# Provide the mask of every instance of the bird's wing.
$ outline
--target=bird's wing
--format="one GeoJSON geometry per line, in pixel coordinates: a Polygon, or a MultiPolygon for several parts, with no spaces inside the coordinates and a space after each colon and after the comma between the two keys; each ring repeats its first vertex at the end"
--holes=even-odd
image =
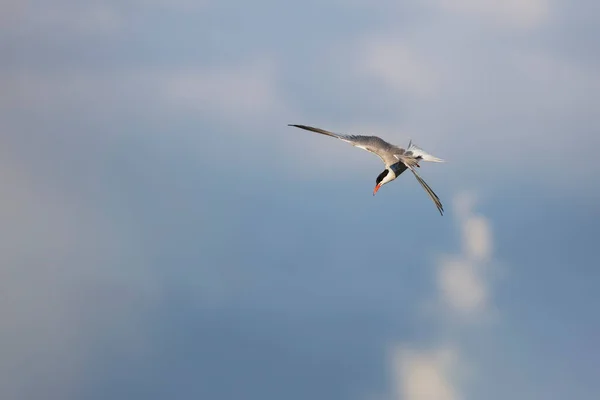
{"type": "Polygon", "coordinates": [[[387,166],[397,162],[393,155],[394,150],[398,148],[376,136],[350,135],[330,132],[323,129],[313,127],[304,125],[289,124],[288,126],[291,126],[311,131],[336,138],[353,145],[354,146],[362,149],[377,155],[387,166]]]}
{"type": "Polygon", "coordinates": [[[427,193],[436,206],[441,215],[443,215],[444,210],[441,202],[439,198],[433,190],[429,186],[420,176],[416,171],[414,167],[416,164],[416,159],[412,158],[406,158],[399,155],[394,155],[409,168],[423,188],[427,193]]]}

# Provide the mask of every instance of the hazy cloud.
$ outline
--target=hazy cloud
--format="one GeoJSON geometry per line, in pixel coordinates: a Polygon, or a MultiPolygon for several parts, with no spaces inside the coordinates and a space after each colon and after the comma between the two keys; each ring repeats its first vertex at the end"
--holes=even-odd
{"type": "Polygon", "coordinates": [[[98,36],[121,33],[130,25],[139,18],[139,11],[158,10],[168,10],[186,12],[202,9],[208,1],[177,0],[173,1],[157,0],[145,1],[141,0],[105,1],[94,0],[83,2],[72,0],[58,0],[51,3],[43,0],[33,0],[21,1],[7,0],[0,3],[0,21],[4,22],[0,31],[7,31],[21,35],[31,35],[36,36],[42,33],[49,36],[66,35],[98,36]]]}
{"type": "Polygon", "coordinates": [[[454,200],[454,207],[458,220],[462,241],[462,254],[454,256],[444,256],[439,263],[437,279],[442,302],[461,314],[470,315],[484,311],[489,297],[488,284],[484,278],[486,264],[492,256],[493,240],[489,219],[474,213],[473,209],[476,203],[476,197],[471,193],[464,192],[457,195],[454,200]]]}
{"type": "Polygon", "coordinates": [[[500,2],[489,0],[439,0],[439,3],[444,9],[477,17],[482,17],[498,23],[498,24],[528,28],[536,27],[544,22],[549,18],[550,12],[550,3],[546,0],[508,0],[500,2]]]}
{"type": "Polygon", "coordinates": [[[420,97],[428,97],[436,93],[437,77],[430,65],[417,53],[416,48],[411,46],[399,37],[391,35],[392,36],[374,36],[365,40],[363,54],[359,58],[362,62],[365,73],[374,77],[386,86],[390,86],[399,92],[420,97]]]}
{"type": "Polygon", "coordinates": [[[72,398],[79,389],[88,364],[95,356],[98,347],[108,346],[128,354],[134,354],[145,348],[144,323],[147,310],[160,298],[158,285],[143,270],[143,255],[136,242],[117,221],[101,210],[103,205],[83,199],[82,193],[60,189],[55,176],[32,171],[31,163],[11,152],[7,142],[0,139],[0,249],[0,316],[1,320],[0,343],[4,350],[0,363],[0,397],[5,399],[72,398]]]}
{"type": "Polygon", "coordinates": [[[123,16],[111,3],[94,1],[85,3],[70,1],[62,1],[50,3],[42,1],[23,1],[18,7],[3,3],[2,8],[8,7],[8,11],[12,14],[13,18],[6,20],[4,25],[0,30],[9,30],[15,33],[36,35],[40,32],[61,33],[66,33],[82,35],[114,33],[122,28],[124,23],[123,16]]]}
{"type": "Polygon", "coordinates": [[[242,124],[247,117],[273,115],[284,110],[285,106],[276,84],[276,70],[272,63],[259,61],[234,66],[192,67],[179,69],[153,68],[144,69],[124,68],[120,70],[98,71],[93,70],[72,72],[59,70],[55,71],[16,70],[0,73],[0,103],[6,110],[47,112],[73,112],[80,110],[82,114],[117,114],[126,110],[141,109],[164,115],[200,114],[242,124]],[[241,118],[230,118],[235,114],[241,118]]]}
{"type": "Polygon", "coordinates": [[[490,225],[488,219],[482,216],[472,215],[468,219],[463,222],[463,242],[465,249],[466,257],[470,260],[477,262],[486,261],[492,255],[492,241],[490,225]]]}
{"type": "Polygon", "coordinates": [[[436,290],[435,297],[439,302],[437,312],[428,315],[433,315],[439,331],[434,337],[435,343],[447,343],[443,346],[433,345],[415,350],[408,344],[399,345],[392,352],[393,385],[398,399],[413,400],[455,400],[464,398],[461,380],[469,367],[463,355],[461,336],[453,334],[457,327],[469,329],[472,325],[464,323],[470,322],[489,311],[490,285],[485,276],[484,269],[492,256],[492,243],[493,239],[489,220],[473,211],[478,197],[472,192],[461,192],[454,196],[453,208],[458,228],[462,232],[461,254],[453,256],[443,255],[436,265],[436,290]]]}
{"type": "Polygon", "coordinates": [[[443,303],[447,305],[452,309],[459,312],[469,314],[475,312],[479,312],[485,309],[485,303],[488,296],[488,292],[486,284],[480,275],[476,267],[467,261],[463,260],[448,260],[440,263],[437,280],[440,288],[440,292],[443,303]]]}
{"type": "Polygon", "coordinates": [[[210,68],[201,68],[178,71],[162,77],[162,84],[166,101],[171,102],[174,107],[180,107],[185,110],[210,114],[216,113],[226,118],[235,115],[243,118],[253,115],[261,115],[274,114],[283,107],[282,99],[278,92],[278,88],[276,84],[277,70],[272,62],[264,61],[259,61],[233,66],[222,66],[210,68]]]}
{"type": "Polygon", "coordinates": [[[400,400],[457,400],[461,398],[460,391],[454,375],[459,367],[459,362],[457,350],[451,347],[444,347],[432,350],[417,351],[399,346],[392,352],[392,367],[393,379],[396,384],[394,388],[394,398],[400,400]]]}

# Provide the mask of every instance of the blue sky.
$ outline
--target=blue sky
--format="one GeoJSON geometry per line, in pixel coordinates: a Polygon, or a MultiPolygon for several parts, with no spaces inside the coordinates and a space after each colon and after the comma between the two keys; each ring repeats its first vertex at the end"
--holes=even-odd
{"type": "Polygon", "coordinates": [[[600,336],[597,241],[600,235],[599,135],[600,91],[597,6],[594,1],[509,0],[339,1],[302,2],[185,0],[54,2],[9,0],[0,3],[0,83],[0,316],[0,396],[4,399],[159,399],[166,398],[246,399],[315,398],[375,400],[544,399],[590,399],[599,396],[600,336]],[[340,132],[376,134],[403,146],[411,140],[448,163],[423,165],[420,173],[439,195],[447,211],[442,218],[415,180],[406,174],[371,196],[381,160],[334,140],[285,126],[289,123],[308,124],[340,132]]]}

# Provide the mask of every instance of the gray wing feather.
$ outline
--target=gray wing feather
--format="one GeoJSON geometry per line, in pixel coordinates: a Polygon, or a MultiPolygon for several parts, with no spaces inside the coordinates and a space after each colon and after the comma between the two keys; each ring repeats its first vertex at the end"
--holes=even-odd
{"type": "Polygon", "coordinates": [[[416,171],[413,166],[409,165],[407,165],[408,167],[412,172],[417,180],[421,185],[427,193],[436,206],[438,210],[442,216],[444,211],[443,206],[439,198],[435,193],[429,186],[420,176],[416,171]]]}
{"type": "Polygon", "coordinates": [[[307,130],[323,134],[329,136],[334,137],[339,139],[347,137],[345,136],[347,135],[333,133],[322,129],[308,126],[304,125],[290,124],[287,126],[291,126],[306,130],[307,130]]]}
{"type": "Polygon", "coordinates": [[[351,144],[356,147],[360,148],[375,154],[380,157],[387,167],[388,166],[398,161],[393,157],[393,153],[397,153],[400,149],[403,153],[404,150],[393,145],[376,136],[351,135],[335,133],[322,129],[304,125],[289,124],[288,126],[291,126],[310,131],[337,138],[351,144]]]}

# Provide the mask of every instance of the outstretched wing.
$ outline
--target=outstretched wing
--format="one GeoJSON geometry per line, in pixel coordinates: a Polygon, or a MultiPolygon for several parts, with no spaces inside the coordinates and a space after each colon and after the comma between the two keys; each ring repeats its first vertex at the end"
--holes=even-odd
{"type": "Polygon", "coordinates": [[[407,165],[408,167],[414,175],[417,180],[421,185],[427,193],[436,206],[438,210],[442,216],[444,211],[443,206],[439,198],[436,194],[429,186],[420,176],[416,171],[413,166],[409,165],[407,165]]]}
{"type": "Polygon", "coordinates": [[[398,148],[376,136],[351,135],[335,133],[322,129],[304,125],[288,124],[288,126],[291,126],[336,138],[377,155],[387,166],[397,162],[393,155],[394,151],[398,151],[398,148]]]}
{"type": "Polygon", "coordinates": [[[417,180],[428,194],[438,209],[441,215],[443,215],[443,206],[437,195],[435,193],[429,186],[420,176],[416,171],[414,167],[419,167],[418,163],[421,158],[419,157],[415,158],[413,155],[408,152],[401,154],[395,154],[394,157],[396,158],[408,168],[409,168],[414,175],[417,180]]]}

